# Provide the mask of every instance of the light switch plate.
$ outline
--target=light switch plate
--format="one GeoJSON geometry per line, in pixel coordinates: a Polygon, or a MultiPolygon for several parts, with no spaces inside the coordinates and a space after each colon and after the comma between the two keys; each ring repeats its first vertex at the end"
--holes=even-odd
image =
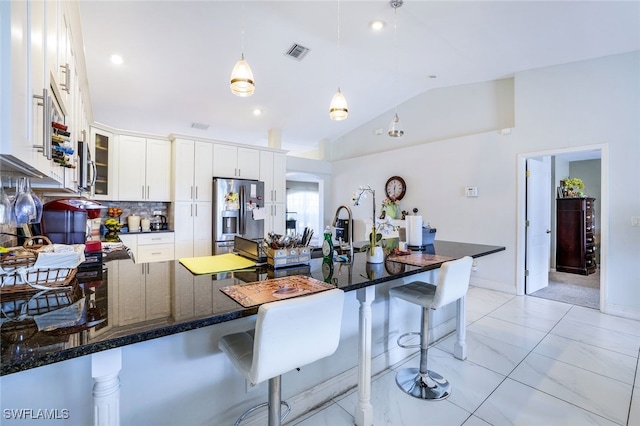
{"type": "Polygon", "coordinates": [[[631,225],[635,227],[640,227],[640,216],[632,216],[631,221],[631,225]]]}
{"type": "Polygon", "coordinates": [[[476,197],[478,196],[478,192],[477,187],[465,187],[465,196],[468,197],[476,197]]]}

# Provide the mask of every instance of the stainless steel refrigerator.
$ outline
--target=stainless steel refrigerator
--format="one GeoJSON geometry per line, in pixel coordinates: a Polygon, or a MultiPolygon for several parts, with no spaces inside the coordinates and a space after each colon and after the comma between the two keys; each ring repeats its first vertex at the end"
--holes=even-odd
{"type": "Polygon", "coordinates": [[[213,254],[219,254],[231,252],[234,247],[234,239],[236,235],[247,239],[256,240],[264,238],[264,220],[257,209],[264,209],[264,183],[260,181],[219,178],[213,177],[213,254]]]}

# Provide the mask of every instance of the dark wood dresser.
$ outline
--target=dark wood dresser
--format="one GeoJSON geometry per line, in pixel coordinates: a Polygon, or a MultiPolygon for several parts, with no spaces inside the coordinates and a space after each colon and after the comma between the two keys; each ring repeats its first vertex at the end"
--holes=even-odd
{"type": "Polygon", "coordinates": [[[557,203],[557,217],[556,271],[587,275],[596,272],[596,262],[595,253],[596,247],[594,235],[595,219],[594,206],[595,198],[558,198],[557,203]]]}

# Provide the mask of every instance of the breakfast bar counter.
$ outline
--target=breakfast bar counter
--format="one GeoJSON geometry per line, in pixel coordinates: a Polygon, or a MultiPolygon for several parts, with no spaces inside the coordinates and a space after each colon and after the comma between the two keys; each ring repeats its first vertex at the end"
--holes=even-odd
{"type": "MultiPolygon", "coordinates": [[[[371,303],[375,297],[374,286],[384,283],[439,268],[442,262],[435,262],[425,266],[417,266],[385,260],[382,264],[367,264],[365,253],[356,253],[351,263],[327,262],[315,257],[307,264],[276,269],[265,266],[215,274],[194,275],[178,261],[137,264],[127,257],[106,256],[98,276],[83,279],[79,270],[78,275],[86,307],[83,318],[84,326],[50,331],[34,331],[21,335],[19,330],[3,333],[0,375],[8,375],[58,362],[92,354],[92,371],[101,371],[95,366],[106,361],[115,370],[116,378],[121,364],[118,348],[158,338],[227,322],[256,314],[258,306],[244,307],[220,290],[225,287],[275,278],[298,275],[308,276],[348,292],[355,291],[360,304],[359,319],[359,387],[361,406],[356,409],[356,424],[370,424],[371,407],[368,401],[371,361],[371,303]],[[118,356],[109,362],[109,355],[115,348],[118,356]]],[[[454,259],[469,256],[476,258],[503,251],[505,247],[476,244],[436,241],[428,252],[438,257],[454,259]]],[[[458,340],[464,342],[464,299],[458,306],[458,340]]],[[[94,374],[94,401],[101,378],[94,374]]],[[[462,359],[466,358],[463,347],[456,356],[462,359]]],[[[103,375],[112,381],[114,372],[103,375]]]]}
{"type": "MultiPolygon", "coordinates": [[[[84,289],[85,297],[91,299],[86,305],[96,305],[104,321],[91,328],[81,328],[74,333],[70,330],[63,334],[59,332],[38,332],[30,336],[11,336],[3,332],[0,375],[5,375],[61,361],[168,335],[208,326],[256,314],[257,307],[245,308],[218,289],[228,285],[290,275],[308,275],[321,281],[328,282],[347,292],[364,288],[439,267],[439,263],[423,267],[399,264],[388,261],[381,264],[367,264],[365,253],[356,253],[352,264],[335,262],[328,266],[319,258],[312,259],[310,264],[278,269],[270,268],[266,266],[227,273],[194,276],[177,261],[163,262],[148,264],[135,264],[128,258],[117,257],[113,261],[107,256],[99,285],[94,281],[84,289]],[[184,305],[180,289],[186,286],[193,288],[194,278],[200,286],[209,285],[212,289],[209,306],[199,309],[188,307],[184,310],[180,309],[184,305]],[[145,296],[144,311],[157,313],[153,319],[141,315],[138,322],[129,318],[121,305],[129,303],[135,307],[140,302],[133,299],[141,294],[128,290],[129,285],[138,290],[144,287],[145,296]],[[155,287],[148,279],[154,279],[153,267],[160,270],[157,276],[163,282],[155,287]],[[140,286],[140,270],[145,270],[146,282],[140,286]]],[[[475,258],[502,251],[504,247],[441,241],[435,241],[435,254],[453,258],[469,255],[475,258]]]]}

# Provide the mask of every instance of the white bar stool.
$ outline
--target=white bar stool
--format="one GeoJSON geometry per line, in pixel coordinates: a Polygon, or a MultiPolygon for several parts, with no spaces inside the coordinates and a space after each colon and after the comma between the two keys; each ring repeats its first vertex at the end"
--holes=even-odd
{"type": "Polygon", "coordinates": [[[401,335],[397,340],[398,345],[403,348],[420,347],[420,368],[407,368],[398,372],[396,376],[396,383],[406,393],[416,398],[430,400],[441,400],[447,398],[450,394],[450,383],[440,375],[427,369],[429,320],[429,309],[437,309],[455,301],[465,296],[468,289],[473,258],[467,256],[457,260],[443,263],[440,269],[437,285],[417,281],[390,289],[390,295],[418,305],[422,307],[421,333],[412,332],[401,335]],[[421,334],[420,345],[405,345],[400,342],[405,336],[421,334]]]}
{"type": "Polygon", "coordinates": [[[255,331],[251,332],[234,333],[222,337],[218,346],[230,359],[234,365],[251,383],[257,384],[269,379],[269,401],[249,409],[239,417],[234,425],[239,425],[245,417],[260,407],[268,406],[269,411],[268,422],[269,426],[279,425],[290,412],[290,407],[288,403],[281,401],[281,374],[311,363],[334,353],[339,345],[344,299],[344,292],[338,288],[303,296],[264,304],[259,307],[255,331]],[[288,409],[281,415],[281,404],[288,409]]]}

